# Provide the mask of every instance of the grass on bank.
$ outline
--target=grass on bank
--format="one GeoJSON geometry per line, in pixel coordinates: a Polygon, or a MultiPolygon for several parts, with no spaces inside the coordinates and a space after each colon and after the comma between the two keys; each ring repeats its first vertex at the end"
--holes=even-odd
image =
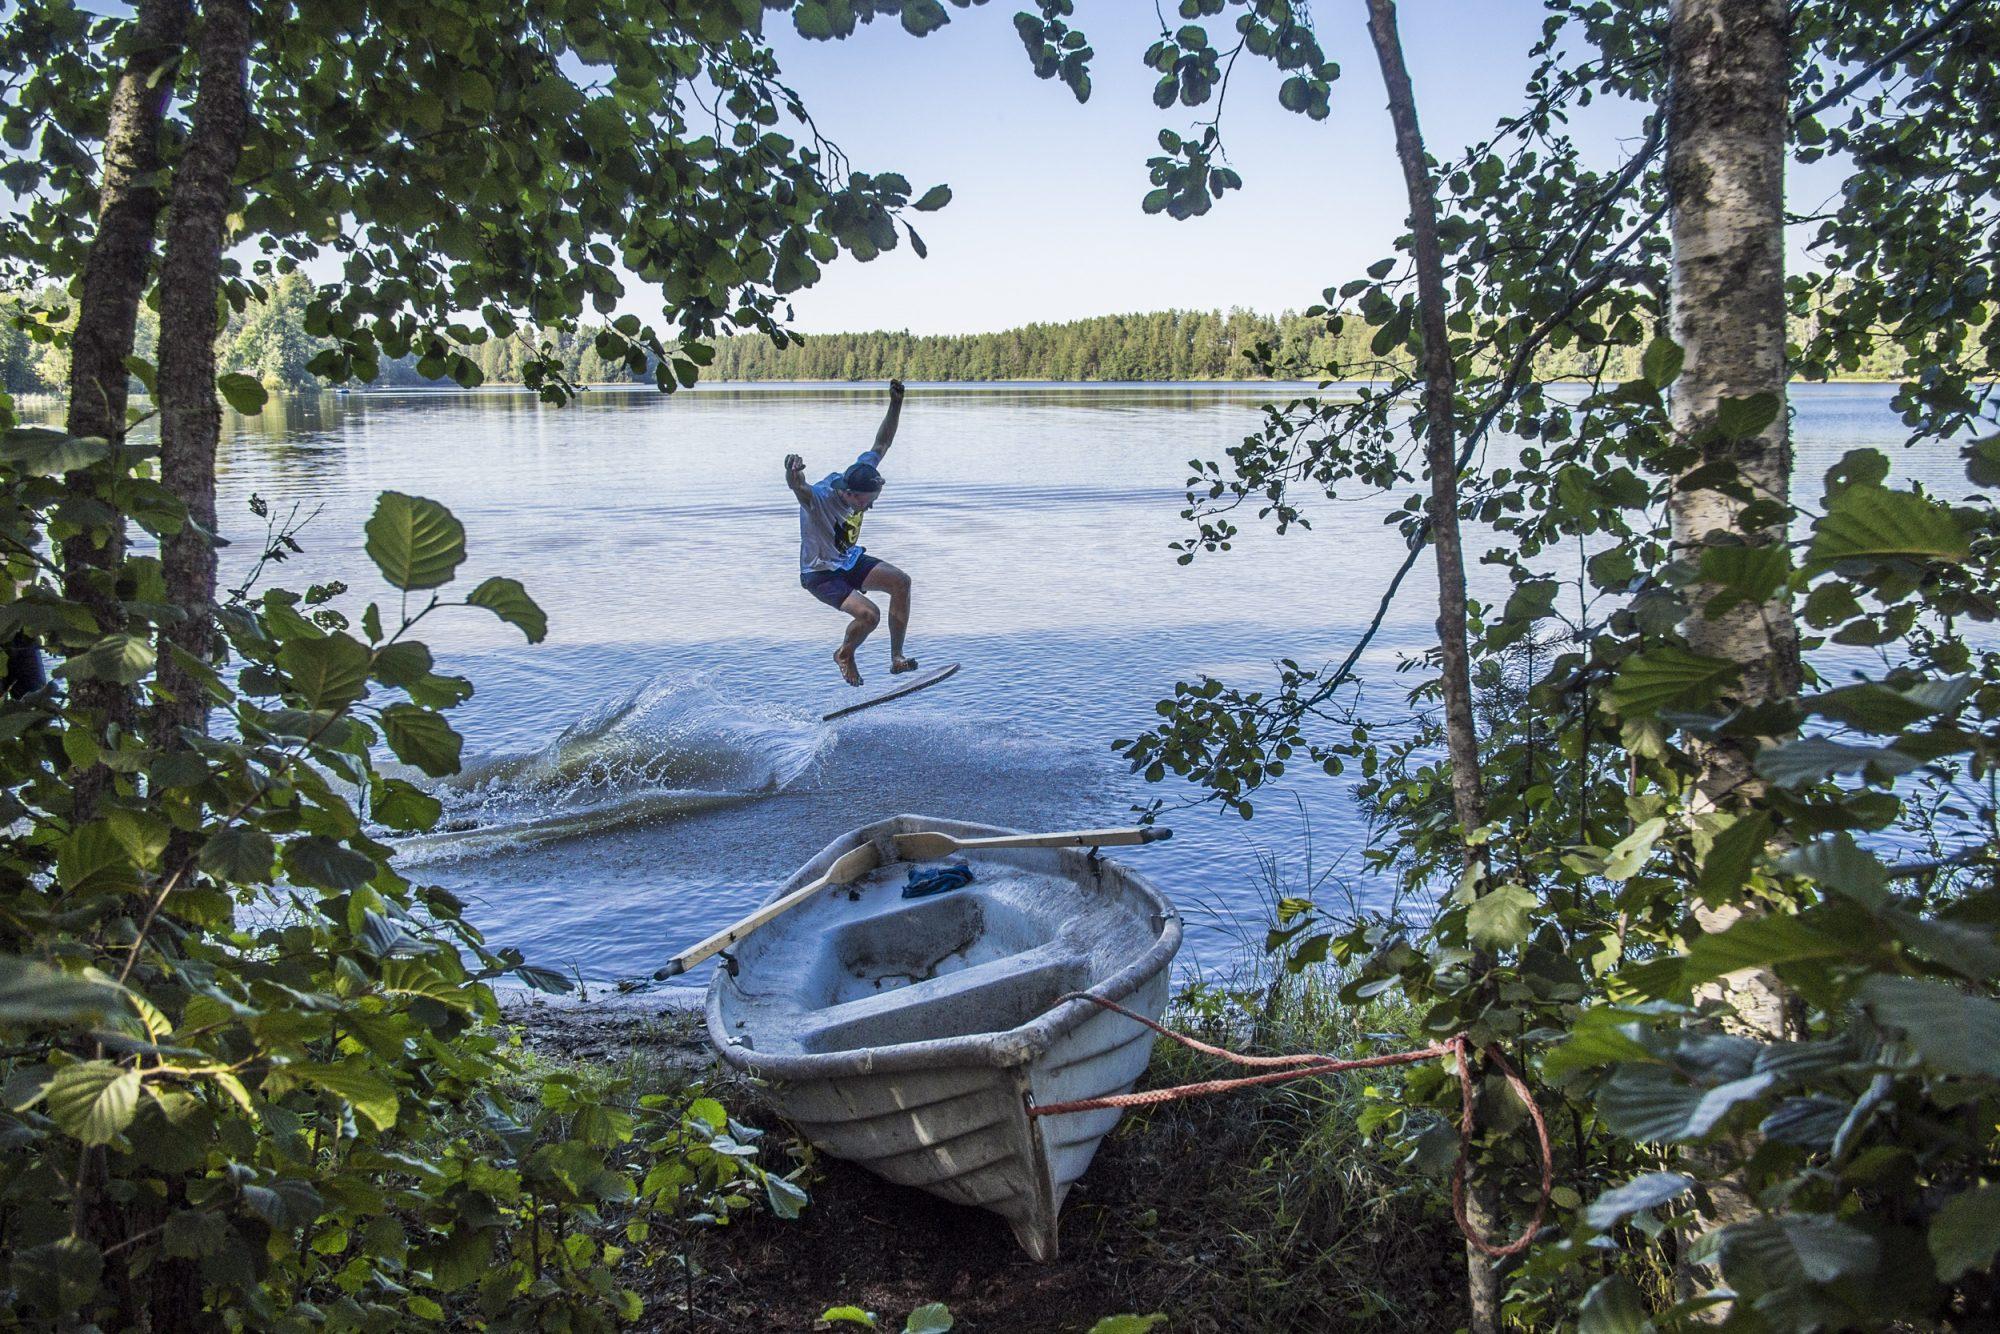
{"type": "MultiPolygon", "coordinates": [[[[1044,1266],[1026,1260],[999,1219],[884,1183],[846,1164],[820,1159],[808,1184],[813,1201],[795,1221],[757,1209],[723,1227],[657,1235],[653,1246],[630,1248],[628,1277],[648,1298],[644,1327],[665,1330],[808,1329],[828,1306],[850,1304],[883,1313],[887,1325],[932,1300],[949,1304],[960,1330],[1087,1331],[1100,1317],[1123,1312],[1164,1312],[1174,1333],[1349,1328],[1398,1332],[1449,1329],[1463,1323],[1461,1253],[1444,1178],[1407,1166],[1357,1129],[1376,1089],[1399,1072],[1380,1071],[1310,1080],[1144,1109],[1126,1117],[1064,1208],[1061,1259],[1044,1266]],[[685,1240],[694,1261],[691,1285],[677,1249],[685,1240]]],[[[691,1057],[701,1040],[697,1015],[605,1014],[596,1029],[576,1011],[517,1011],[534,1063],[570,1067],[598,1086],[720,1098],[735,1118],[766,1130],[762,1161],[772,1171],[790,1171],[805,1151],[749,1080],[698,1073],[691,1057]]],[[[1409,1017],[1391,1004],[1346,1005],[1337,1000],[1338,976],[1317,969],[1230,987],[1195,985],[1175,999],[1167,1021],[1197,1037],[1246,1050],[1364,1055],[1401,1045],[1409,1017]]],[[[1144,1086],[1185,1083],[1231,1073],[1212,1059],[1162,1040],[1144,1086]]]]}

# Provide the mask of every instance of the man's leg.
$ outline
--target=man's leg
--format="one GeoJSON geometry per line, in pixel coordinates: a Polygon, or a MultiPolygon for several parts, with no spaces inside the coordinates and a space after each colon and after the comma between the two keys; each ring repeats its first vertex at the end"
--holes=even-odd
{"type": "Polygon", "coordinates": [[[840,646],[832,655],[844,680],[851,686],[859,686],[864,682],[856,663],[855,651],[880,622],[880,613],[875,604],[858,592],[851,592],[838,608],[852,617],[840,646]]]}
{"type": "Polygon", "coordinates": [[[892,674],[916,670],[917,662],[904,654],[904,639],[909,619],[912,584],[910,577],[898,568],[886,563],[878,563],[865,576],[861,587],[867,590],[886,593],[890,598],[889,619],[892,674]]]}

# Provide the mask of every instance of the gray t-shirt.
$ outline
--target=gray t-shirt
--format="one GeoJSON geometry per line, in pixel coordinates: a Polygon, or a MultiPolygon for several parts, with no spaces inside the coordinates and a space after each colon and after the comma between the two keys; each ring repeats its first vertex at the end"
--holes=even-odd
{"type": "MultiPolygon", "coordinates": [[[[865,513],[844,502],[838,491],[845,472],[835,472],[808,488],[808,498],[800,503],[800,574],[851,569],[865,552],[857,540],[865,513]]],[[[857,462],[879,467],[881,454],[869,449],[858,456],[857,462]]]]}

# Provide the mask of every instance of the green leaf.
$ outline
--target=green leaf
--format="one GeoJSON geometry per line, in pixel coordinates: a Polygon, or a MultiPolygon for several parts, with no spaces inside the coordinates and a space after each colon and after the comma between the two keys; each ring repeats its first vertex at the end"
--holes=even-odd
{"type": "Polygon", "coordinates": [[[1989,1269],[2000,1252],[2000,1185],[1986,1184],[1956,1195],[1946,1202],[1934,1218],[1929,1229],[1929,1247],[1937,1265],[1938,1279],[1951,1284],[1968,1273],[1989,1269]]]}
{"type": "Polygon", "coordinates": [[[1759,1097],[1776,1083],[1776,1076],[1765,1071],[1706,1088],[1686,1083],[1664,1067],[1643,1066],[1618,1069],[1600,1091],[1597,1105],[1599,1113],[1614,1132],[1638,1141],[1663,1142],[1700,1140],[1712,1132],[1736,1106],[1759,1097]]]}
{"type": "Polygon", "coordinates": [[[1754,769],[1761,776],[1781,786],[1794,789],[1810,787],[1834,775],[1845,773],[1863,773],[1873,781],[1885,781],[1919,767],[1921,760],[1895,748],[1850,745],[1821,737],[1806,737],[1762,749],[1755,758],[1754,769]]]}
{"type": "Polygon", "coordinates": [[[2000,436],[1992,436],[1971,442],[1963,451],[1968,479],[1975,485],[1982,488],[2000,486],[2000,436]]]}
{"type": "Polygon", "coordinates": [[[334,839],[320,835],[309,835],[289,841],[282,850],[287,879],[296,884],[337,892],[348,892],[365,885],[375,877],[379,868],[371,857],[344,847],[334,839]]]}
{"type": "Polygon", "coordinates": [[[256,377],[241,373],[226,373],[217,377],[217,387],[223,397],[237,413],[248,416],[258,415],[264,410],[269,396],[264,386],[256,377]]]}
{"type": "Polygon", "coordinates": [[[565,975],[545,967],[523,964],[511,970],[513,975],[534,990],[552,994],[566,994],[576,989],[574,983],[565,975]]]}
{"type": "Polygon", "coordinates": [[[949,21],[943,5],[937,0],[903,0],[901,15],[902,27],[913,36],[922,37],[943,26],[949,21]]]}
{"type": "Polygon", "coordinates": [[[92,1024],[121,1008],[119,989],[112,984],[64,973],[41,962],[11,954],[0,954],[0,1026],[92,1024]]]}
{"type": "Polygon", "coordinates": [[[464,677],[432,673],[427,673],[423,678],[410,684],[406,688],[412,703],[429,709],[440,709],[453,707],[471,697],[474,692],[473,683],[464,677]]]}
{"type": "Polygon", "coordinates": [[[1843,832],[1797,848],[1775,863],[1773,868],[1783,873],[1807,878],[1828,889],[1850,898],[1873,911],[1887,900],[1887,870],[1875,856],[1858,846],[1851,834],[1843,832]]]}
{"type": "Polygon", "coordinates": [[[433,659],[427,645],[412,641],[401,641],[386,645],[376,651],[371,672],[376,679],[392,686],[407,689],[416,685],[432,673],[433,659]]]}
{"type": "Polygon", "coordinates": [[[104,1258],[98,1247],[85,1239],[71,1235],[39,1246],[23,1249],[11,1258],[10,1281],[22,1295],[30,1297],[41,1307],[50,1311],[75,1312],[98,1293],[104,1258]]]}
{"type": "Polygon", "coordinates": [[[393,955],[413,953],[421,948],[420,941],[400,924],[371,909],[363,909],[363,924],[357,935],[357,944],[368,954],[379,959],[393,955]]]}
{"type": "Polygon", "coordinates": [[[1683,967],[1683,980],[1691,985],[1747,969],[1760,969],[1798,960],[1842,957],[1850,952],[1843,943],[1814,930],[1792,915],[1773,913],[1742,917],[1722,932],[1700,936],[1690,945],[1683,967]]]}
{"type": "Polygon", "coordinates": [[[1153,1313],[1148,1315],[1123,1314],[1106,1317],[1092,1326],[1089,1334],[1145,1334],[1166,1322],[1167,1318],[1164,1313],[1153,1313]]]}
{"type": "Polygon", "coordinates": [[[954,194],[948,185],[941,184],[933,187],[911,205],[914,210],[922,212],[938,211],[949,204],[954,194]]]}
{"type": "Polygon", "coordinates": [[[280,1232],[294,1233],[318,1219],[324,1205],[324,1199],[304,1180],[280,1177],[272,1179],[270,1185],[246,1184],[241,1187],[245,1203],[273,1229],[280,1232]]]}
{"type": "Polygon", "coordinates": [[[1627,716],[1646,716],[1668,708],[1695,708],[1712,703],[1723,686],[1733,681],[1741,670],[1738,665],[1727,660],[1703,656],[1669,644],[1628,657],[1620,666],[1608,696],[1617,713],[1627,716]]]}
{"type": "Polygon", "coordinates": [[[1666,828],[1666,820],[1656,817],[1639,824],[1632,833],[1612,848],[1602,873],[1608,880],[1619,881],[1628,880],[1639,871],[1650,858],[1655,844],[1666,828]]]}
{"type": "Polygon", "coordinates": [[[1949,509],[1916,493],[1856,484],[1830,498],[1826,514],[1814,524],[1814,538],[1808,554],[1809,563],[1819,568],[1846,561],[1916,560],[1961,562],[1969,556],[1969,546],[1949,509]]]}
{"type": "Polygon", "coordinates": [[[1588,1291],[1578,1309],[1577,1334],[1652,1334],[1657,1328],[1649,1318],[1641,1294],[1632,1283],[1620,1275],[1601,1280],[1588,1291]]]}
{"type": "Polygon", "coordinates": [[[486,1278],[491,1267],[495,1246],[495,1234],[491,1231],[462,1222],[446,1239],[421,1251],[417,1262],[431,1271],[433,1285],[442,1291],[453,1292],[486,1278]]]}
{"type": "Polygon", "coordinates": [[[1939,962],[1969,980],[1983,985],[2000,976],[2000,937],[1989,927],[1946,920],[1925,918],[1894,908],[1885,908],[1877,914],[1894,932],[1897,938],[1921,955],[1939,962]]]}
{"type": "Polygon", "coordinates": [[[87,651],[72,657],[54,672],[56,677],[81,680],[94,679],[108,680],[123,685],[136,684],[152,671],[157,658],[152,644],[142,637],[122,632],[103,637],[87,651]]]}
{"type": "Polygon", "coordinates": [[[1703,616],[1714,620],[1731,608],[1742,603],[1760,604],[1771,600],[1785,587],[1791,572],[1791,560],[1787,548],[1777,545],[1761,546],[1716,546],[1703,549],[1699,571],[1704,579],[1718,586],[1720,591],[1704,606],[1703,616]]]}
{"type": "Polygon", "coordinates": [[[1870,1236],[1830,1216],[1794,1214],[1730,1225],[1721,1231],[1717,1252],[1723,1276],[1738,1293],[1750,1298],[1806,1284],[1823,1284],[1868,1274],[1878,1262],[1879,1248],[1870,1236]]]}
{"type": "Polygon", "coordinates": [[[58,1126],[88,1146],[106,1145],[133,1122],[143,1084],[139,1072],[100,1059],[68,1065],[57,1071],[47,1087],[42,1104],[58,1126]]]}
{"type": "Polygon", "coordinates": [[[1507,882],[1496,886],[1475,899],[1466,912],[1467,934],[1474,945],[1490,949],[1502,949],[1518,946],[1527,940],[1530,930],[1530,916],[1539,904],[1534,892],[1519,883],[1507,882]]]}
{"type": "Polygon", "coordinates": [[[1865,980],[1860,994],[1879,1022],[1902,1030],[1910,1043],[1933,1068],[1949,1073],[1993,1079],[2000,1078],[2000,1002],[1966,993],[1944,983],[1910,977],[1876,975],[1865,980]]]}
{"type": "Polygon", "coordinates": [[[451,581],[465,557],[465,533],[462,525],[446,507],[432,500],[390,491],[381,494],[375,512],[366,525],[366,551],[392,586],[406,590],[436,588],[451,581]]]}
{"type": "Polygon", "coordinates": [[[396,704],[383,710],[379,718],[385,739],[398,758],[432,777],[447,777],[460,771],[462,739],[438,713],[412,705],[396,704]]]}
{"type": "Polygon", "coordinates": [[[1680,1196],[1692,1187],[1694,1179],[1680,1173],[1655,1172],[1640,1176],[1600,1196],[1585,1211],[1585,1221],[1590,1227],[1603,1231],[1613,1228],[1635,1213],[1654,1209],[1680,1196]]]}
{"type": "Polygon", "coordinates": [[[492,611],[504,621],[521,628],[530,643],[540,643],[547,635],[547,616],[528,594],[520,582],[511,578],[493,577],[482,582],[467,599],[469,605],[484,607],[492,611]]]}
{"type": "Polygon", "coordinates": [[[398,1111],[398,1096],[396,1090],[386,1079],[356,1061],[337,1064],[295,1062],[278,1068],[286,1079],[316,1087],[336,1095],[381,1131],[387,1131],[396,1123],[398,1111]]]}
{"type": "Polygon", "coordinates": [[[318,639],[296,638],[285,643],[276,654],[277,665],[289,676],[293,691],[307,709],[335,709],[359,699],[366,693],[370,658],[368,647],[341,631],[318,639]]]}
{"type": "Polygon", "coordinates": [[[434,828],[442,813],[442,802],[413,784],[401,779],[381,779],[378,784],[369,808],[373,818],[388,828],[409,832],[426,832],[434,828]]]}
{"type": "Polygon", "coordinates": [[[1722,397],[1718,402],[1716,424],[1718,430],[1725,438],[1740,439],[1755,436],[1778,417],[1782,405],[1777,395],[1766,392],[1743,398],[1722,397]]]}
{"type": "Polygon", "coordinates": [[[124,843],[106,821],[99,820],[80,826],[58,845],[57,881],[67,893],[80,896],[129,891],[141,884],[141,874],[124,843]]]}
{"type": "Polygon", "coordinates": [[[904,1334],[945,1334],[954,1327],[954,1320],[947,1306],[943,1303],[933,1302],[919,1308],[911,1313],[905,1324],[904,1334]]]}
{"type": "Polygon", "coordinates": [[[1574,1072],[1655,1059],[1650,1051],[1632,1035],[1635,1017],[1633,1013],[1605,1004],[1594,1004],[1585,1009],[1574,1022],[1568,1039],[1555,1047],[1544,1059],[1544,1073],[1552,1080],[1574,1072]]]}
{"type": "Polygon", "coordinates": [[[1683,368],[1685,356],[1684,350],[1671,338],[1663,335],[1653,339],[1647,346],[1643,355],[1641,373],[1654,388],[1665,389],[1678,378],[1683,368]]]}
{"type": "Polygon", "coordinates": [[[873,1313],[854,1306],[839,1306],[829,1308],[821,1314],[820,1321],[825,1323],[840,1322],[858,1324],[872,1329],[876,1327],[876,1317],[873,1313]]]}
{"type": "Polygon", "coordinates": [[[425,998],[463,1012],[471,1012],[474,1002],[470,989],[448,979],[429,962],[421,958],[394,958],[382,964],[379,990],[385,994],[425,998]]]}
{"type": "Polygon", "coordinates": [[[201,849],[199,864],[202,870],[217,879],[238,884],[266,884],[272,881],[275,849],[272,839],[260,830],[242,827],[231,827],[223,830],[208,839],[201,849]]]}
{"type": "Polygon", "coordinates": [[[793,1182],[773,1173],[765,1176],[764,1181],[768,1201],[774,1214],[781,1219],[793,1220],[798,1218],[809,1201],[806,1191],[793,1182]]]}
{"type": "Polygon", "coordinates": [[[1769,1141],[1822,1150],[1831,1145],[1852,1109],[1849,1101],[1825,1095],[1814,1094],[1806,1097],[1787,1098],[1780,1101],[1759,1125],[1758,1132],[1769,1141]]]}
{"type": "Polygon", "coordinates": [[[31,476],[56,477],[97,464],[111,456],[111,446],[108,440],[98,437],[77,437],[49,428],[28,427],[9,430],[0,439],[0,462],[13,464],[23,473],[31,476]]]}
{"type": "Polygon", "coordinates": [[[1927,681],[1900,688],[1874,682],[1865,682],[1828,691],[1799,701],[1808,711],[1859,729],[1884,735],[1897,733],[1933,716],[1954,710],[1970,696],[1977,683],[1971,676],[1927,681]]]}
{"type": "Polygon", "coordinates": [[[1703,896],[1713,901],[1728,897],[1741,888],[1767,845],[1773,831],[1773,819],[1767,811],[1757,811],[1738,819],[1713,837],[1709,850],[1700,865],[1698,887],[1703,896]]]}

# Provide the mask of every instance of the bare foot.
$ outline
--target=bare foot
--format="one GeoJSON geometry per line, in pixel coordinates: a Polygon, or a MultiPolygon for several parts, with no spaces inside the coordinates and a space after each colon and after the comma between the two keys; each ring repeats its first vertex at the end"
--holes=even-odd
{"type": "Polygon", "coordinates": [[[848,685],[857,687],[863,684],[863,679],[856,664],[852,651],[843,647],[835,651],[832,655],[842,677],[848,685]]]}
{"type": "Polygon", "coordinates": [[[907,657],[892,657],[892,664],[891,668],[892,674],[901,674],[917,670],[919,664],[915,659],[907,657]]]}

